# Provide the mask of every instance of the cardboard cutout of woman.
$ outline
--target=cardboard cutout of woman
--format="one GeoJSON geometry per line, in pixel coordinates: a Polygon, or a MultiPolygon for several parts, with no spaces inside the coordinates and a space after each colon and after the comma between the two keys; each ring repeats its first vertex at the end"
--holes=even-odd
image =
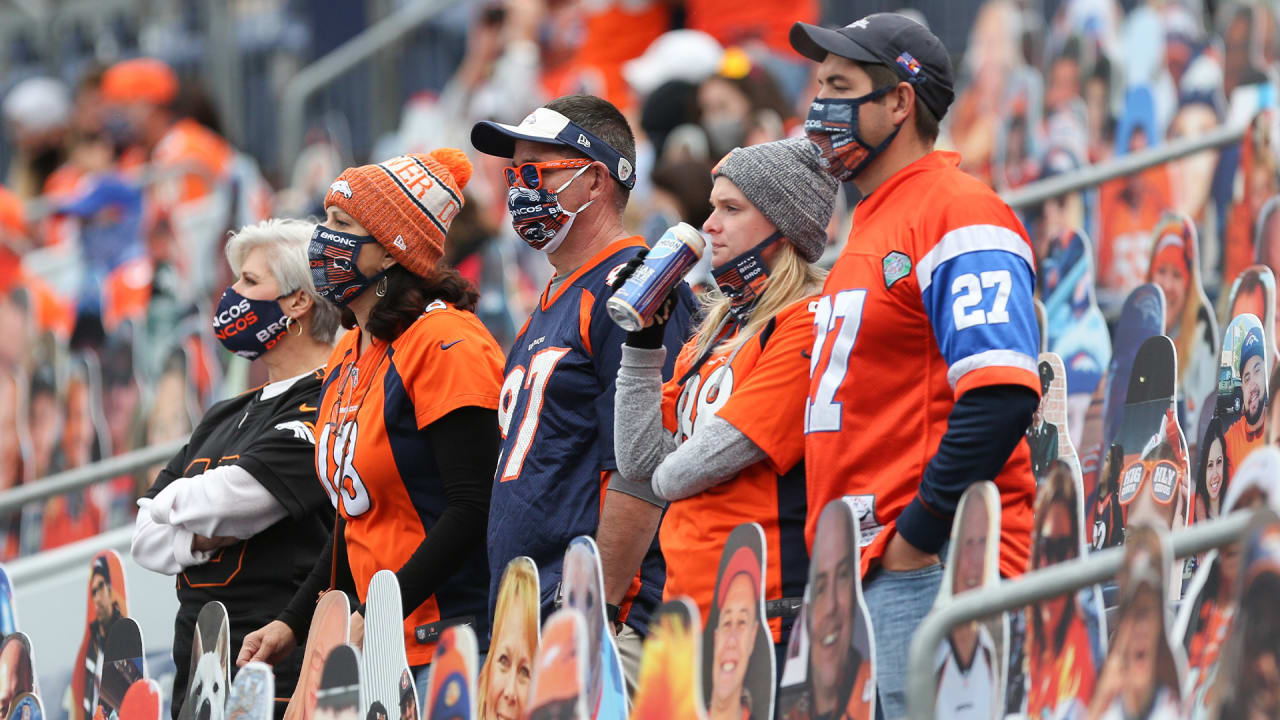
{"type": "MultiPolygon", "coordinates": [[[[1035,718],[1081,717],[1092,695],[1105,652],[1105,618],[1101,609],[1101,590],[1094,585],[1080,591],[1037,602],[1027,608],[1025,652],[1027,660],[1028,692],[1026,715],[1035,718]]],[[[1036,503],[1029,572],[1076,559],[1084,554],[1084,536],[1082,488],[1078,470],[1061,460],[1052,463],[1045,482],[1040,486],[1036,503]]]]}
{"type": "Polygon", "coordinates": [[[1164,600],[1172,554],[1167,530],[1159,519],[1139,512],[1132,520],[1125,545],[1125,563],[1118,581],[1120,589],[1120,603],[1117,622],[1110,649],[1097,682],[1087,715],[1088,720],[1117,720],[1171,718],[1180,718],[1183,670],[1181,660],[1170,645],[1165,624],[1164,600]]]}

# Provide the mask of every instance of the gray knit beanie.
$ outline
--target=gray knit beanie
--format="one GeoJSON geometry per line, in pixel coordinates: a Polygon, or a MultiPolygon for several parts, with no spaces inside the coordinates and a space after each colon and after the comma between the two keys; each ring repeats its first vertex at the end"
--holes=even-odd
{"type": "Polygon", "coordinates": [[[723,176],[730,180],[743,194],[794,246],[807,261],[816,262],[822,254],[827,240],[826,228],[832,214],[839,183],[819,165],[815,147],[808,139],[791,138],[752,146],[735,148],[713,169],[713,178],[723,176]]]}

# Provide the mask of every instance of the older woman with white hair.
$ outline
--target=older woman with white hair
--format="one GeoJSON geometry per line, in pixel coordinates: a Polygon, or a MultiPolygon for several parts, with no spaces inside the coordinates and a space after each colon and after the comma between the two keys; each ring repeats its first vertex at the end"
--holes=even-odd
{"type": "MultiPolygon", "coordinates": [[[[338,309],[315,294],[306,252],[315,224],[293,220],[270,220],[241,229],[228,241],[225,254],[237,280],[223,294],[212,319],[215,335],[231,353],[266,364],[268,384],[211,406],[185,446],[160,473],[139,505],[131,554],[140,565],[156,572],[177,576],[178,609],[172,652],[177,669],[172,705],[175,718],[186,694],[191,647],[197,614],[208,601],[221,601],[230,616],[231,647],[239,647],[245,634],[271,620],[287,604],[311,568],[330,531],[333,514],[329,500],[313,469],[315,412],[324,369],[339,322],[338,309]]],[[[276,665],[276,697],[289,698],[298,677],[298,658],[276,665]]]]}

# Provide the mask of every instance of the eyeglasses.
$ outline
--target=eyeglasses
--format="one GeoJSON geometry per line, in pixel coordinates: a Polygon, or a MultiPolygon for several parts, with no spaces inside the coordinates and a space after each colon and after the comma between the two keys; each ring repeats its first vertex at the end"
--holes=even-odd
{"type": "Polygon", "coordinates": [[[541,187],[543,179],[542,175],[545,170],[568,169],[576,169],[586,167],[595,161],[587,159],[567,159],[551,161],[525,163],[518,166],[504,168],[505,178],[509,188],[516,186],[518,181],[525,187],[531,189],[537,189],[541,187]]]}

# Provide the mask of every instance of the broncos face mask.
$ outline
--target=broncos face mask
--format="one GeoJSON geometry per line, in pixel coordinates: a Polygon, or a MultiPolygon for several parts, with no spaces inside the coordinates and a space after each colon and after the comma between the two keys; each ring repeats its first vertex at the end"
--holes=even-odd
{"type": "Polygon", "coordinates": [[[547,253],[555,252],[566,237],[577,214],[589,207],[595,200],[589,201],[574,211],[569,211],[562,206],[557,196],[590,167],[589,162],[554,191],[513,184],[509,186],[507,202],[514,230],[529,246],[547,253]]]}
{"type": "Polygon", "coordinates": [[[776,231],[767,238],[719,267],[713,268],[712,274],[719,289],[730,301],[729,312],[740,322],[746,322],[757,298],[763,293],[769,278],[769,269],[762,254],[765,250],[783,237],[781,231],[776,231]]]}
{"type": "Polygon", "coordinates": [[[840,182],[846,182],[854,178],[889,146],[901,128],[901,123],[878,145],[872,146],[864,140],[859,131],[859,109],[863,104],[877,100],[895,89],[897,85],[890,85],[856,98],[843,99],[817,98],[812,103],[804,125],[806,135],[819,151],[820,163],[827,172],[840,182]]]}
{"type": "Polygon", "coordinates": [[[365,276],[358,268],[356,260],[363,244],[377,242],[373,236],[360,236],[343,233],[317,224],[308,248],[309,265],[316,291],[320,296],[340,306],[345,306],[386,273],[381,271],[372,277],[365,276]]]}

